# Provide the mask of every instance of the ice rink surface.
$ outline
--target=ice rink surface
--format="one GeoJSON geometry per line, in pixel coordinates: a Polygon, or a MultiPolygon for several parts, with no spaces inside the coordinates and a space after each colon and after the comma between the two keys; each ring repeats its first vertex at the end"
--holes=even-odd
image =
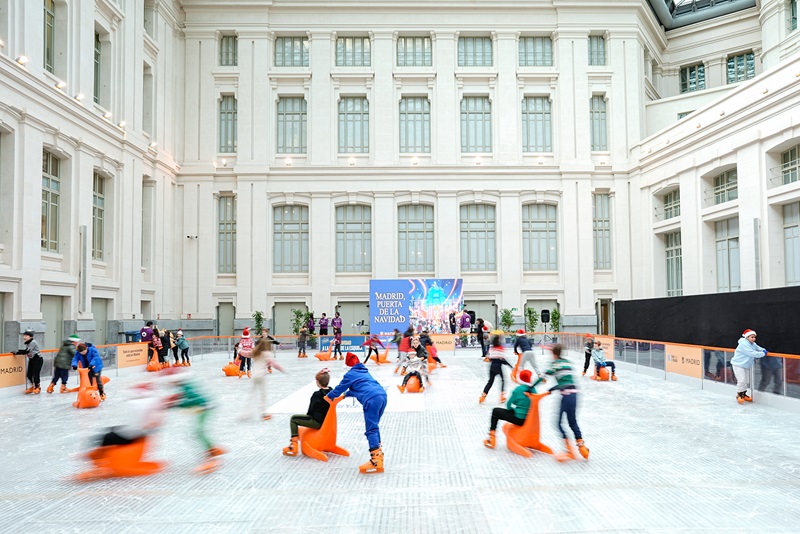
{"type": "MultiPolygon", "coordinates": [[[[316,370],[329,365],[334,386],[346,370],[343,363],[279,356],[288,373],[269,375],[267,383],[272,421],[257,421],[254,408],[246,403],[252,386],[247,378],[225,377],[220,369],[229,356],[220,354],[196,358],[191,371],[218,403],[210,425],[212,437],[229,450],[219,471],[203,476],[192,472],[202,459],[201,448],[192,433],[194,413],[171,409],[149,457],[170,462],[164,473],[144,478],[116,479],[86,484],[72,483],[68,478],[89,466],[79,455],[89,449],[92,437],[125,420],[127,388],[138,382],[154,378],[151,372],[115,378],[107,385],[108,400],[95,410],[73,409],[76,394],[43,394],[0,399],[0,533],[62,532],[121,533],[313,532],[346,533],[707,532],[800,532],[800,448],[797,444],[798,415],[754,404],[737,405],[733,394],[721,395],[622,371],[618,382],[597,383],[582,378],[578,420],[591,453],[590,460],[560,464],[551,456],[538,453],[529,459],[510,453],[500,430],[496,450],[484,448],[492,408],[498,406],[499,386],[497,382],[484,405],[477,402],[489,370],[476,351],[441,356],[449,366],[432,374],[433,386],[421,395],[399,394],[393,365],[367,366],[388,391],[389,403],[381,424],[386,464],[385,474],[361,475],[357,467],[368,459],[362,412],[348,398],[339,405],[339,445],[351,451],[350,458],[331,455],[328,463],[280,454],[289,441],[289,415],[306,412],[316,370]]],[[[546,397],[541,405],[543,442],[560,452],[564,445],[554,426],[557,396],[546,397]]],[[[579,368],[583,355],[570,354],[579,368]]]]}

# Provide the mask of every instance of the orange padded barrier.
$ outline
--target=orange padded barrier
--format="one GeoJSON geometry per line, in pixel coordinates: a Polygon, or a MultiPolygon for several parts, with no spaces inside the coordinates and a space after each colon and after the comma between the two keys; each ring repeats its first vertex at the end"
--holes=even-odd
{"type": "Polygon", "coordinates": [[[322,452],[328,452],[344,456],[349,456],[349,452],[336,444],[337,434],[337,416],[336,407],[343,397],[339,397],[330,402],[331,405],[320,429],[299,428],[299,436],[301,451],[306,456],[322,461],[327,462],[329,458],[322,452]]]}
{"type": "Polygon", "coordinates": [[[524,423],[522,426],[514,425],[510,423],[503,424],[502,429],[506,436],[507,440],[507,446],[510,451],[526,457],[532,457],[532,452],[528,449],[534,449],[549,454],[553,454],[552,449],[541,443],[540,438],[539,409],[539,404],[542,398],[550,394],[548,391],[540,394],[533,395],[529,393],[524,393],[529,397],[531,402],[529,411],[524,423]]]}
{"type": "Polygon", "coordinates": [[[161,462],[143,461],[141,459],[145,451],[149,438],[143,438],[126,445],[120,445],[100,447],[93,450],[87,455],[94,465],[92,469],[79,474],[74,477],[75,481],[84,482],[108,478],[142,476],[158,473],[164,469],[165,463],[161,462]]]}

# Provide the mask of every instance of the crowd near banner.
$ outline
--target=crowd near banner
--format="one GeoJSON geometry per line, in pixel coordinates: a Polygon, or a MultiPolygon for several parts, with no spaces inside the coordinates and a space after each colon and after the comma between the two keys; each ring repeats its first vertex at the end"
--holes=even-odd
{"type": "Polygon", "coordinates": [[[392,280],[370,280],[370,332],[374,334],[389,334],[395,329],[404,332],[410,323],[419,331],[426,329],[433,333],[442,333],[449,332],[449,315],[461,311],[463,307],[463,281],[459,279],[396,279],[392,280]]]}

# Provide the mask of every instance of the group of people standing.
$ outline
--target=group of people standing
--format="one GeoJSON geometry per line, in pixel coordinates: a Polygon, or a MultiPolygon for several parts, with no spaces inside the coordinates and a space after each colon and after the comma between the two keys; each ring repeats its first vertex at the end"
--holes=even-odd
{"type": "MultiPolygon", "coordinates": [[[[140,341],[148,343],[150,351],[157,357],[160,364],[167,365],[167,361],[170,351],[172,351],[175,366],[190,366],[191,364],[189,357],[189,345],[180,327],[176,332],[165,329],[160,329],[149,320],[144,327],[140,330],[140,341]],[[178,353],[180,350],[180,361],[178,353]]],[[[151,354],[148,354],[148,363],[151,358],[151,354]]]]}

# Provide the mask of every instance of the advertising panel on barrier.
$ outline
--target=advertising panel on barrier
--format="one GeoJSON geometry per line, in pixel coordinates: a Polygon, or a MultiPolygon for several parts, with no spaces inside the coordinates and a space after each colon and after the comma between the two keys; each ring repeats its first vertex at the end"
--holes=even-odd
{"type": "MultiPolygon", "coordinates": [[[[362,335],[354,335],[350,336],[342,336],[340,349],[343,354],[348,352],[359,353],[364,353],[365,349],[366,348],[360,345],[366,340],[366,337],[362,335]]],[[[328,350],[334,336],[319,336],[319,352],[325,352],[328,350]]],[[[387,344],[386,340],[382,338],[381,340],[385,345],[387,344]]]]}
{"type": "Polygon", "coordinates": [[[463,307],[463,281],[459,279],[396,279],[394,280],[370,280],[370,333],[389,334],[396,328],[402,332],[411,324],[419,331],[427,329],[432,333],[443,333],[449,330],[449,313],[458,313],[463,307]]]}
{"type": "Polygon", "coordinates": [[[432,341],[434,342],[438,351],[442,351],[446,352],[455,350],[455,336],[451,334],[434,334],[430,336],[432,341]]]}
{"type": "Polygon", "coordinates": [[[0,388],[24,385],[26,383],[25,364],[25,355],[2,355],[0,358],[0,388]]]}
{"type": "Polygon", "coordinates": [[[604,352],[603,355],[606,360],[615,360],[614,342],[615,338],[611,336],[596,335],[592,337],[596,341],[600,341],[602,348],[604,352]]]}
{"type": "Polygon", "coordinates": [[[699,347],[665,344],[665,351],[666,369],[667,373],[675,373],[699,379],[702,377],[702,349],[699,347]]]}
{"type": "Polygon", "coordinates": [[[139,366],[143,366],[147,364],[148,343],[133,343],[131,344],[122,344],[117,346],[117,358],[118,368],[125,368],[139,366]]]}

